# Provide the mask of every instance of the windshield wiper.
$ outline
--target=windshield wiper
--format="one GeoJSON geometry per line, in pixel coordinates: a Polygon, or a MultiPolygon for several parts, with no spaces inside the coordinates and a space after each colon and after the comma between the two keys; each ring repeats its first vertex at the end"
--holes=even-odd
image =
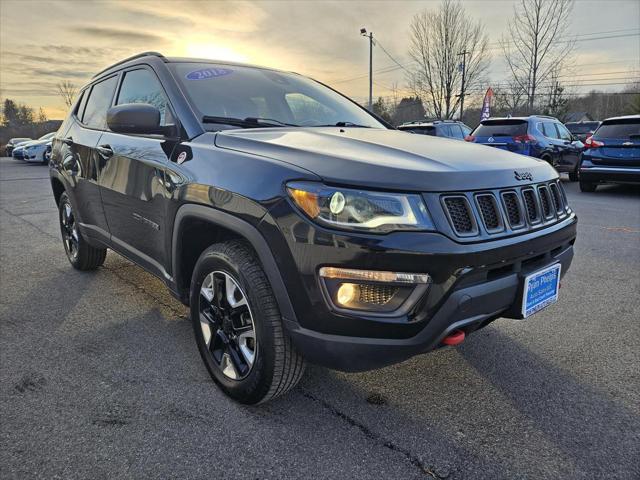
{"type": "Polygon", "coordinates": [[[339,127],[347,127],[366,128],[372,128],[372,127],[365,125],[356,124],[356,123],[348,121],[340,121],[333,124],[313,125],[313,127],[330,127],[334,126],[339,127]]]}
{"type": "Polygon", "coordinates": [[[297,125],[283,122],[274,119],[255,117],[247,117],[243,119],[233,117],[215,116],[205,115],[202,119],[202,123],[212,123],[223,124],[245,128],[273,127],[282,126],[299,126],[297,125]]]}

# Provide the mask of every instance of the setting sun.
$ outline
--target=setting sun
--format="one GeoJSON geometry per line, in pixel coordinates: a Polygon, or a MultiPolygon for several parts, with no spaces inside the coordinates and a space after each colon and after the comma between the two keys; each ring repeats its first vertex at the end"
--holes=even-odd
{"type": "Polygon", "coordinates": [[[223,45],[198,41],[191,42],[187,41],[182,46],[181,53],[188,57],[203,58],[240,62],[247,62],[248,58],[243,54],[239,53],[233,49],[223,45]]]}

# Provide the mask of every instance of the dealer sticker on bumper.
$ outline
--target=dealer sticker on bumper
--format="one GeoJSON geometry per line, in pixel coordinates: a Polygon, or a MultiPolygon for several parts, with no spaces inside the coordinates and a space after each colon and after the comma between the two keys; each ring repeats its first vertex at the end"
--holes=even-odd
{"type": "Polygon", "coordinates": [[[524,279],[524,288],[522,308],[522,314],[524,318],[528,317],[553,303],[557,302],[560,279],[561,264],[558,263],[529,275],[524,279]]]}

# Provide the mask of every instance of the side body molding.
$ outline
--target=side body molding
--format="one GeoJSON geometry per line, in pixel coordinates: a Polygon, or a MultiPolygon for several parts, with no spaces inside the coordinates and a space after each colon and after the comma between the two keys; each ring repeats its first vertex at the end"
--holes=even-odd
{"type": "Polygon", "coordinates": [[[297,318],[272,252],[264,238],[256,228],[243,220],[224,212],[206,206],[194,204],[186,204],[180,207],[175,217],[172,241],[172,271],[174,275],[175,285],[180,285],[183,279],[179,278],[180,274],[179,255],[181,247],[180,235],[183,222],[189,218],[195,218],[209,222],[213,227],[220,226],[235,232],[249,242],[257,254],[273,290],[282,316],[288,321],[297,322],[297,318]]]}

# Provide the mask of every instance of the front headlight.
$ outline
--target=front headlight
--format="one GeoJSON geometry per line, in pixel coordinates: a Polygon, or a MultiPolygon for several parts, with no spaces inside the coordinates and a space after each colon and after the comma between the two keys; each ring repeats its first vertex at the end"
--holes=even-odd
{"type": "Polygon", "coordinates": [[[326,186],[322,184],[310,182],[292,182],[287,185],[287,190],[294,203],[308,216],[313,220],[328,227],[350,230],[359,230],[382,233],[399,230],[435,230],[434,226],[424,203],[419,195],[413,194],[402,194],[351,189],[326,186]]]}

